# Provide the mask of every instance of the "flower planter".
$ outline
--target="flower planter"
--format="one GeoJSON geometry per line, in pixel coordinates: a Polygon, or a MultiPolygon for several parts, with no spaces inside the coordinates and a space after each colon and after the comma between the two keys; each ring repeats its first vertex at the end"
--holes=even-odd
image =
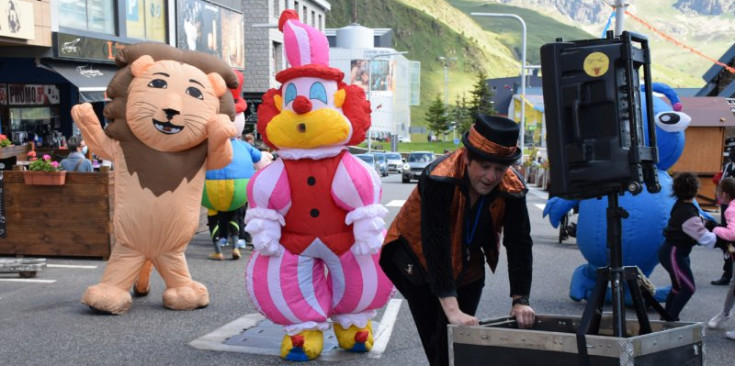
{"type": "Polygon", "coordinates": [[[64,185],[66,180],[66,171],[53,172],[37,171],[25,171],[23,176],[25,184],[30,185],[42,185],[55,186],[64,185]]]}

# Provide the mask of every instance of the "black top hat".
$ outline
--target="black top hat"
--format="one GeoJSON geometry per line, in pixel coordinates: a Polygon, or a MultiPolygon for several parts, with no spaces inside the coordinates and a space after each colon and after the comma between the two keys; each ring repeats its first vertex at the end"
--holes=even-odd
{"type": "Polygon", "coordinates": [[[520,129],[518,123],[507,118],[496,116],[489,116],[480,114],[476,118],[469,132],[464,134],[462,141],[466,148],[484,160],[510,165],[521,157],[523,151],[517,145],[520,129]]]}

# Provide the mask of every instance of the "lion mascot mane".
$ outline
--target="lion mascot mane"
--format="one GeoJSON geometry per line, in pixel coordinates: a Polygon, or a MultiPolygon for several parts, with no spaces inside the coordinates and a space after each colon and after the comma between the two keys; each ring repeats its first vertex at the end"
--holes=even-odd
{"type": "Polygon", "coordinates": [[[267,91],[258,112],[258,130],[266,144],[278,151],[279,159],[255,174],[248,184],[249,207],[245,219],[256,250],[248,263],[246,275],[247,288],[254,305],[269,319],[284,326],[285,333],[281,345],[281,358],[294,361],[305,361],[317,357],[323,349],[323,331],[329,328],[327,320],[331,317],[340,348],[354,352],[368,352],[373,346],[373,332],[370,320],[392,295],[393,286],[378,265],[379,252],[384,235],[386,209],[379,203],[382,192],[377,171],[347,152],[347,146],[363,141],[370,124],[370,106],[361,87],[344,84],[342,71],[329,67],[328,43],[325,36],[315,29],[301,23],[293,10],[285,10],[279,21],[279,29],[283,32],[286,54],[291,67],[275,75],[282,87],[267,91]]]}
{"type": "MultiPolygon", "coordinates": [[[[100,311],[115,314],[125,313],[131,306],[130,287],[140,273],[147,276],[150,271],[143,268],[148,264],[154,265],[167,285],[163,295],[163,306],[176,310],[191,310],[209,305],[209,296],[205,286],[191,279],[185,256],[185,250],[198,225],[205,170],[222,168],[231,161],[232,149],[228,139],[236,134],[232,123],[235,113],[232,96],[227,89],[237,87],[238,80],[227,64],[217,58],[200,53],[176,49],[163,44],[143,43],[126,47],[115,58],[119,69],[107,87],[107,96],[113,100],[105,106],[104,114],[111,122],[104,130],[89,103],[74,106],[71,113],[91,151],[104,159],[113,161],[115,169],[115,198],[113,220],[116,242],[100,283],[87,288],[81,302],[100,311]]],[[[143,288],[140,292],[147,293],[147,288],[143,288]]]]}

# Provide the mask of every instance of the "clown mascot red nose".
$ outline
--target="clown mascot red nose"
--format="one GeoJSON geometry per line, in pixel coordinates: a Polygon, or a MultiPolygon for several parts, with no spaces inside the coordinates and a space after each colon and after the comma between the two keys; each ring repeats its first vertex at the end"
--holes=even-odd
{"type": "Polygon", "coordinates": [[[299,21],[296,12],[286,9],[279,20],[279,29],[283,32],[287,58],[291,67],[275,75],[282,87],[267,91],[258,112],[258,130],[266,144],[278,151],[279,159],[253,176],[248,185],[249,208],[246,217],[246,230],[251,233],[256,252],[248,263],[246,278],[249,295],[256,307],[273,322],[284,326],[285,333],[281,346],[281,357],[293,361],[305,361],[316,358],[323,349],[323,331],[329,328],[328,318],[332,320],[340,348],[354,352],[369,352],[373,344],[373,332],[370,320],[392,295],[394,288],[378,265],[379,251],[384,237],[386,208],[379,204],[382,191],[376,171],[347,152],[347,146],[362,142],[370,125],[370,106],[361,87],[345,85],[343,71],[329,67],[328,42],[323,34],[299,21]]]}

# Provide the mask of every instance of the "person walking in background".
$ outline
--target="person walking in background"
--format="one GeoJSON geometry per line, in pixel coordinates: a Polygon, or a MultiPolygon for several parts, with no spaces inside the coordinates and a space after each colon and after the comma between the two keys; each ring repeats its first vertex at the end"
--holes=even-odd
{"type": "Polygon", "coordinates": [[[69,151],[69,155],[60,162],[61,168],[63,170],[71,172],[93,172],[93,166],[91,161],[86,158],[86,155],[88,151],[86,144],[80,135],[74,135],[68,139],[67,144],[69,151]]]}
{"type": "Polygon", "coordinates": [[[225,260],[221,247],[232,244],[232,258],[238,260],[241,256],[240,250],[246,247],[246,241],[244,227],[244,219],[239,216],[239,212],[247,203],[247,194],[246,189],[249,179],[254,175],[254,164],[261,159],[261,153],[250,144],[241,140],[245,122],[244,113],[248,105],[241,96],[241,92],[244,79],[243,74],[234,69],[239,81],[238,89],[230,89],[235,102],[236,117],[234,122],[238,135],[229,140],[232,145],[233,155],[231,163],[222,169],[207,171],[203,196],[203,205],[208,208],[208,224],[215,252],[208,257],[213,260],[225,260]]]}
{"type": "Polygon", "coordinates": [[[665,241],[659,250],[659,261],[669,274],[672,284],[671,290],[666,300],[665,309],[675,321],[679,321],[679,315],[696,290],[695,282],[690,266],[689,255],[694,245],[700,244],[709,248],[714,248],[716,241],[715,234],[707,230],[703,221],[700,216],[698,207],[693,202],[699,189],[700,183],[696,176],[686,172],[675,175],[672,185],[672,193],[677,199],[672,208],[667,226],[664,230],[665,241]]]}
{"type": "MultiPolygon", "coordinates": [[[[718,186],[717,193],[717,199],[727,207],[723,214],[726,218],[727,226],[714,228],[713,232],[718,238],[728,242],[735,242],[735,178],[732,177],[722,178],[718,186]]],[[[731,279],[729,283],[729,287],[726,293],[723,309],[716,315],[708,321],[707,326],[711,329],[719,329],[729,320],[733,306],[735,303],[735,279],[731,279]]],[[[732,263],[732,257],[735,256],[735,250],[731,243],[722,244],[723,249],[731,259],[730,263],[732,263]]],[[[727,338],[735,340],[735,329],[725,333],[727,338]]]]}
{"type": "Polygon", "coordinates": [[[479,115],[471,129],[462,139],[464,147],[441,157],[425,168],[418,183],[390,227],[384,242],[380,263],[383,270],[407,301],[429,363],[433,365],[448,365],[448,347],[447,324],[479,325],[475,316],[485,281],[485,260],[494,272],[498,261],[501,235],[507,253],[511,301],[510,315],[514,317],[519,328],[530,328],[535,322],[535,312],[529,305],[532,274],[532,243],[526,197],[527,190],[521,179],[509,166],[521,157],[521,148],[517,146],[519,127],[517,123],[503,117],[479,115]]]}
{"type": "MultiPolygon", "coordinates": [[[[733,273],[733,261],[732,257],[729,253],[723,252],[724,257],[723,272],[720,278],[715,280],[711,281],[711,285],[722,285],[720,286],[728,285],[731,281],[733,273]]],[[[720,179],[728,177],[735,177],[735,145],[728,147],[728,160],[725,164],[721,173],[720,179]]],[[[728,205],[720,202],[721,225],[726,226],[727,222],[726,217],[724,213],[728,205]]],[[[719,185],[720,181],[715,181],[715,184],[719,185]]]]}

